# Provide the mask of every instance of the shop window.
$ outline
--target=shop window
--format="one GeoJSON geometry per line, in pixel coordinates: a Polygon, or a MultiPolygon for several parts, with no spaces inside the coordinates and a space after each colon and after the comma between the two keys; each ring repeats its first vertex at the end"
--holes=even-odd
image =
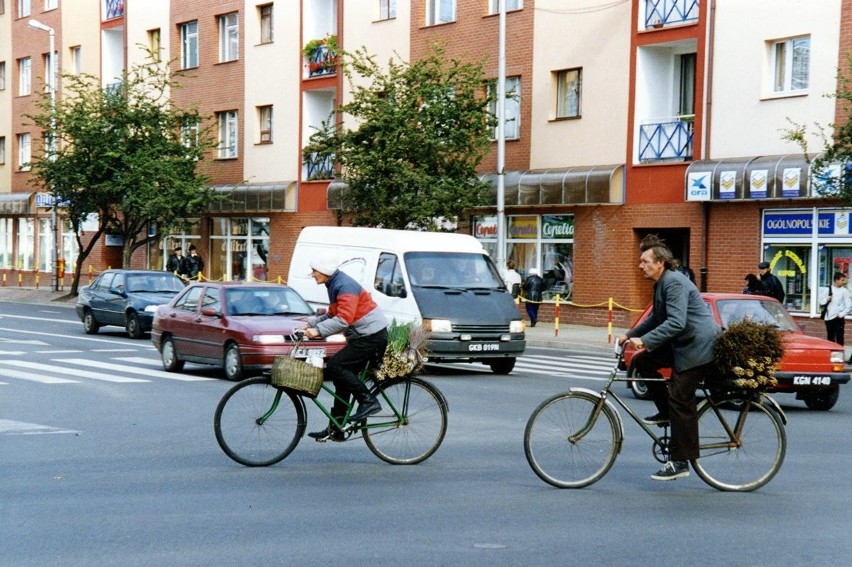
{"type": "Polygon", "coordinates": [[[227,281],[266,281],[268,277],[269,229],[269,218],[240,218],[223,217],[212,219],[211,248],[209,266],[211,279],[215,280],[219,279],[227,281]]]}
{"type": "MultiPolygon", "coordinates": [[[[778,277],[785,292],[784,304],[790,311],[810,311],[810,265],[811,247],[801,245],[769,244],[764,247],[763,260],[769,262],[771,272],[778,277]]],[[[826,277],[831,278],[831,274],[826,277]]]]}
{"type": "Polygon", "coordinates": [[[10,218],[0,218],[0,268],[7,269],[13,268],[13,258],[14,254],[13,243],[13,231],[14,219],[10,218]]]}

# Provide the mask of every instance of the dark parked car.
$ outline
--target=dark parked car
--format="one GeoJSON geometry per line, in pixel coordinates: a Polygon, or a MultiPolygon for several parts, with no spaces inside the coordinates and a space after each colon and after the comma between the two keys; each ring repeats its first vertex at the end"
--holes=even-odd
{"type": "MultiPolygon", "coordinates": [[[[294,330],[306,326],[307,318],[315,312],[295,290],[287,286],[274,284],[231,282],[199,282],[189,286],[170,303],[159,308],[154,318],[152,340],[161,354],[163,366],[167,371],[180,371],[186,361],[222,367],[228,380],[239,380],[271,369],[276,356],[289,355],[294,346],[291,336],[294,330]]],[[[328,358],[344,347],[345,339],[341,334],[326,339],[305,342],[296,354],[299,359],[314,356],[328,358]]]]}
{"type": "Polygon", "coordinates": [[[122,326],[132,338],[142,338],[146,332],[151,330],[154,312],[158,306],[167,303],[185,287],[182,280],[170,272],[147,270],[110,269],[103,272],[89,285],[80,290],[76,305],[76,312],[82,321],[86,334],[96,334],[100,327],[109,325],[122,326]]]}
{"type": "MultiPolygon", "coordinates": [[[[772,325],[782,333],[785,352],[775,374],[778,384],[770,392],[795,393],[797,398],[803,400],[808,408],[816,410],[828,410],[834,406],[839,396],[839,385],[850,382],[850,374],[845,371],[844,348],[836,343],[806,335],[777,300],[766,296],[716,293],[703,293],[702,297],[719,325],[723,328],[732,323],[746,318],[772,325]]],[[[627,370],[630,377],[638,376],[631,363],[637,351],[629,345],[625,353],[623,370],[627,370]]],[[[641,380],[632,380],[629,384],[635,396],[641,399],[648,399],[647,388],[641,380]]],[[[649,315],[651,305],[637,319],[633,327],[649,315]]]]}

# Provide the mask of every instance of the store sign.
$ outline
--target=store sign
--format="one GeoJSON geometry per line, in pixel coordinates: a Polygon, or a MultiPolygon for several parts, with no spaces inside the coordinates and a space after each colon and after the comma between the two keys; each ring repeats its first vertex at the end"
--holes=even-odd
{"type": "Polygon", "coordinates": [[[782,197],[788,198],[799,197],[800,195],[800,187],[802,172],[802,168],[786,168],[783,170],[782,187],[782,197]]]}
{"type": "Polygon", "coordinates": [[[720,173],[719,199],[736,199],[736,171],[724,171],[720,173]]]}
{"type": "MultiPolygon", "coordinates": [[[[804,211],[792,211],[788,212],[782,211],[765,213],[763,221],[763,235],[768,236],[810,236],[814,233],[813,226],[813,211],[808,210],[804,211]]],[[[818,234],[822,236],[847,236],[851,234],[850,229],[851,218],[850,211],[841,210],[837,211],[822,211],[818,213],[818,234]]]]}
{"type": "Polygon", "coordinates": [[[473,237],[480,239],[486,239],[497,238],[497,216],[482,216],[480,217],[474,217],[473,222],[473,237]]]}
{"type": "Polygon", "coordinates": [[[512,239],[536,239],[538,236],[538,217],[534,216],[517,216],[509,218],[509,226],[508,237],[512,239]]]}
{"type": "Polygon", "coordinates": [[[768,195],[768,177],[769,171],[764,169],[765,170],[752,170],[750,177],[749,198],[766,198],[768,195]]]}
{"type": "Polygon", "coordinates": [[[709,201],[711,197],[712,181],[712,172],[694,172],[688,174],[687,182],[688,186],[687,201],[709,201]]]}
{"type": "Polygon", "coordinates": [[[548,216],[542,216],[542,239],[574,239],[574,219],[573,215],[554,216],[548,216]]]}

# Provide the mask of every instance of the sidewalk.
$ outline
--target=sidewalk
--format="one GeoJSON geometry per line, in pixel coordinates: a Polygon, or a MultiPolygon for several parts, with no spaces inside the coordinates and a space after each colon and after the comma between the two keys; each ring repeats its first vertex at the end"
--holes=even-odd
{"type": "MultiPolygon", "coordinates": [[[[539,322],[536,327],[526,327],[527,346],[554,348],[560,349],[577,348],[599,353],[611,353],[613,349],[613,343],[608,341],[608,328],[566,324],[560,324],[557,332],[553,323],[539,322]]],[[[6,286],[0,288],[0,301],[18,302],[58,306],[73,308],[77,298],[70,297],[68,288],[62,291],[52,291],[49,286],[37,288],[29,287],[6,286]]],[[[623,333],[626,329],[612,328],[612,339],[623,333]]]]}

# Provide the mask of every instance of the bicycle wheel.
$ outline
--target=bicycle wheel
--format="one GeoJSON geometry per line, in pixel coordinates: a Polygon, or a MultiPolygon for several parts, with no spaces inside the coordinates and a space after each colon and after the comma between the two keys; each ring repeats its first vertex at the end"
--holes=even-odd
{"type": "Polygon", "coordinates": [[[551,397],[543,402],[534,410],[527,423],[524,439],[525,454],[531,468],[544,481],[558,488],[579,488],[590,485],[604,476],[615,461],[622,437],[619,419],[610,405],[604,405],[600,413],[593,423],[589,421],[600,398],[596,393],[569,391],[551,397]]]}
{"type": "Polygon", "coordinates": [[[271,385],[269,377],[260,376],[242,381],[229,390],[220,401],[216,409],[214,419],[214,429],[217,441],[225,454],[238,463],[248,466],[267,466],[279,462],[292,452],[300,440],[306,427],[305,409],[301,400],[297,395],[271,385]]]}
{"type": "Polygon", "coordinates": [[[381,393],[382,411],[369,417],[368,427],[362,430],[365,442],[371,451],[380,459],[391,464],[417,464],[428,458],[438,449],[445,435],[447,426],[447,403],[440,391],[429,383],[417,378],[410,377],[399,381],[379,383],[378,389],[381,393]],[[402,417],[397,417],[388,402],[400,413],[402,417]]]}
{"type": "Polygon", "coordinates": [[[738,404],[742,398],[731,397],[731,403],[717,402],[717,409],[732,431],[742,430],[738,437],[739,444],[734,443],[709,402],[703,403],[698,411],[700,458],[692,462],[693,467],[700,478],[710,486],[723,491],[752,491],[764,485],[774,477],[782,465],[786,450],[786,432],[780,417],[771,409],[762,405],[758,401],[750,400],[738,404]]]}

